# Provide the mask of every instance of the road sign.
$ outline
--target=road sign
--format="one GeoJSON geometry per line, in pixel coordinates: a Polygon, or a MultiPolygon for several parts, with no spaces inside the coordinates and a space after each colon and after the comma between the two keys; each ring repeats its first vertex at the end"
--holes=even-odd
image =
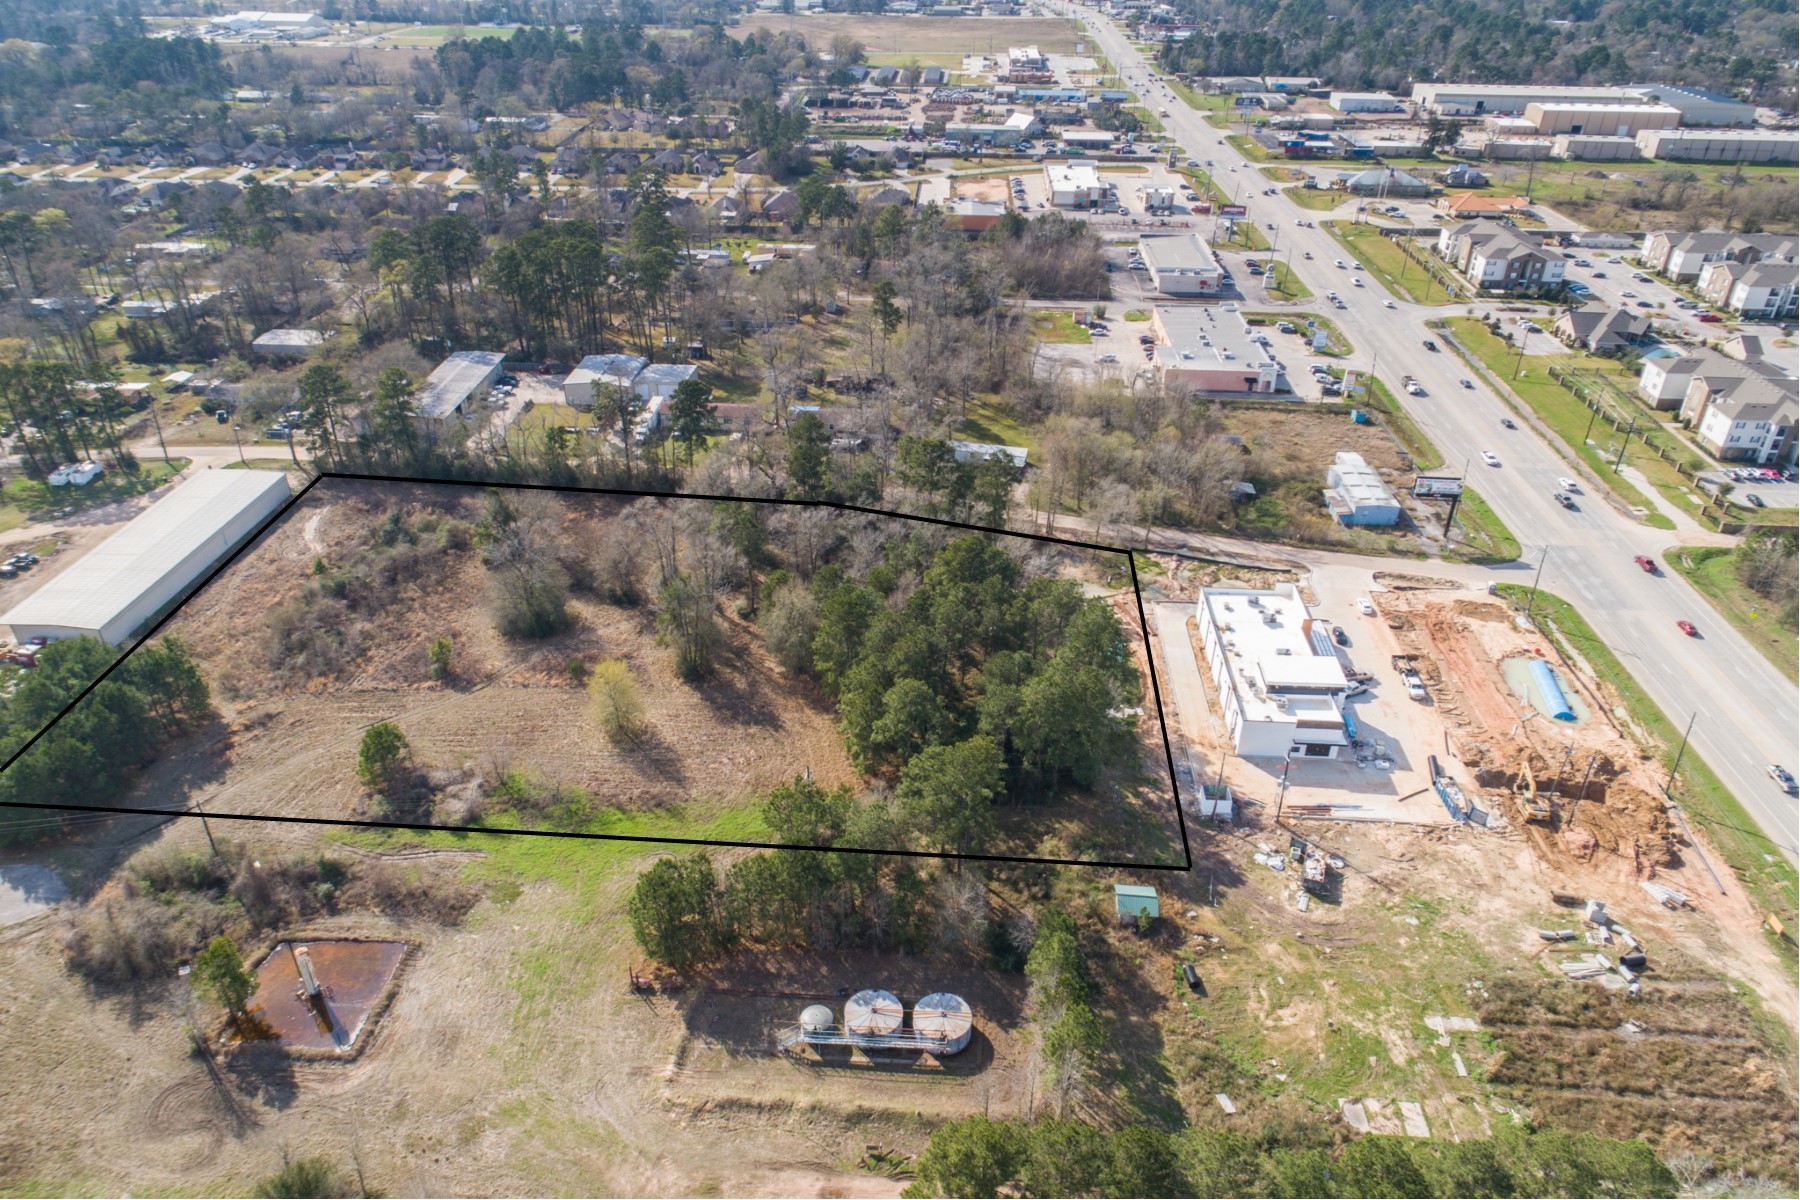
{"type": "Polygon", "coordinates": [[[1241,205],[1228,205],[1221,205],[1218,210],[1220,216],[1228,218],[1244,218],[1247,214],[1247,206],[1241,205]]]}

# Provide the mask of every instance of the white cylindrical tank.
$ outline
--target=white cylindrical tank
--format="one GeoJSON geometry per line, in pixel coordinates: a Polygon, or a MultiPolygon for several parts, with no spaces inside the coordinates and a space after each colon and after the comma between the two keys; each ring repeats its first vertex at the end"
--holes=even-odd
{"type": "Polygon", "coordinates": [[[865,989],[851,996],[845,1005],[844,1022],[846,1031],[854,1037],[872,1037],[892,1035],[900,1029],[904,1018],[904,1008],[900,1000],[892,993],[881,989],[865,989]]]}
{"type": "Polygon", "coordinates": [[[934,993],[919,1000],[913,1010],[913,1030],[921,1037],[936,1043],[934,1054],[954,1054],[964,1049],[972,1037],[972,1015],[968,1004],[959,996],[948,993],[934,993]]]}
{"type": "Polygon", "coordinates": [[[822,1033],[830,1030],[835,1023],[834,1014],[830,1008],[821,1004],[813,1004],[804,1009],[800,1017],[800,1025],[804,1033],[822,1033]]]}

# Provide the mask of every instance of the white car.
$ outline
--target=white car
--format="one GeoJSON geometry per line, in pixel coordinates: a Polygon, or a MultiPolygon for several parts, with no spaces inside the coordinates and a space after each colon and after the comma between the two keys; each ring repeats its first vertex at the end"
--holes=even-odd
{"type": "Polygon", "coordinates": [[[1577,481],[1567,477],[1562,477],[1557,481],[1562,490],[1572,492],[1576,492],[1580,490],[1577,481]]]}
{"type": "Polygon", "coordinates": [[[1391,300],[1383,300],[1384,307],[1388,309],[1396,309],[1396,304],[1391,300]]]}
{"type": "Polygon", "coordinates": [[[1355,602],[1357,608],[1359,612],[1366,616],[1375,616],[1375,609],[1370,599],[1366,597],[1359,597],[1355,602]]]}
{"type": "Polygon", "coordinates": [[[1118,360],[1116,355],[1111,353],[1106,353],[1098,356],[1096,361],[1103,364],[1108,363],[1116,363],[1118,360]]]}
{"type": "Polygon", "coordinates": [[[1346,265],[1342,259],[1335,259],[1334,262],[1335,267],[1339,269],[1345,269],[1346,265]]]}
{"type": "Polygon", "coordinates": [[[1362,288],[1365,286],[1361,277],[1355,277],[1353,280],[1353,285],[1358,288],[1362,288]]]}
{"type": "Polygon", "coordinates": [[[1481,451],[1481,457],[1485,464],[1491,467],[1498,467],[1501,465],[1499,459],[1492,451],[1481,451]]]}

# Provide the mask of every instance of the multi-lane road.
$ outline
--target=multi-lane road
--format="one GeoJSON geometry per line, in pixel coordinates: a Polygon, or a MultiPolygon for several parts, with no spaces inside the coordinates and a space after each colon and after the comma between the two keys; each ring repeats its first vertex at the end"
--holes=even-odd
{"type": "Polygon", "coordinates": [[[1681,536],[1650,528],[1608,502],[1601,483],[1517,415],[1467,364],[1446,349],[1427,351],[1425,320],[1459,310],[1419,306],[1390,296],[1371,279],[1362,289],[1351,286],[1352,271],[1332,265],[1350,256],[1326,230],[1295,224],[1319,216],[1292,203],[1285,195],[1263,196],[1262,175],[1213,126],[1155,81],[1151,67],[1114,24],[1088,10],[1067,10],[1089,30],[1096,47],[1155,109],[1168,108],[1164,128],[1189,158],[1215,161],[1214,178],[1229,190],[1233,172],[1245,179],[1237,194],[1259,226],[1274,223],[1282,255],[1316,294],[1337,290],[1348,309],[1332,314],[1358,350],[1352,365],[1377,368],[1385,378],[1411,373],[1426,390],[1422,397],[1406,397],[1408,412],[1444,454],[1448,470],[1467,465],[1469,480],[1526,546],[1526,562],[1493,570],[1495,580],[1529,583],[1543,560],[1542,586],[1574,603],[1678,729],[1695,716],[1691,746],[1724,781],[1765,833],[1792,860],[1800,843],[1800,806],[1769,777],[1768,765],[1800,763],[1800,709],[1795,686],[1710,608],[1709,603],[1676,574],[1646,575],[1632,559],[1639,554],[1662,558],[1681,536]],[[1576,510],[1564,510],[1552,496],[1565,476],[1581,482],[1576,510]],[[1681,619],[1695,623],[1702,636],[1689,638],[1676,627],[1681,619]],[[1492,451],[1501,465],[1485,466],[1480,452],[1492,451]],[[1503,428],[1502,417],[1514,417],[1519,429],[1503,428]]]}

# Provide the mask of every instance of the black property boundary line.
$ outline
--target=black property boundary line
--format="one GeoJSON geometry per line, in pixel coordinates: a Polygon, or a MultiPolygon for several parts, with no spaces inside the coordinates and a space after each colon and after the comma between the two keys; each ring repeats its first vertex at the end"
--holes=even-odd
{"type": "Polygon", "coordinates": [[[1135,557],[1129,548],[1035,533],[1027,533],[840,502],[511,482],[491,482],[322,470],[288,499],[107,667],[0,766],[1,773],[16,762],[190,602],[259,542],[324,480],[563,493],[639,498],[643,497],[833,509],[1124,556],[1129,570],[1183,852],[1183,862],[1178,864],[986,854],[947,854],[913,850],[811,846],[747,841],[522,829],[516,830],[412,822],[176,810],[114,805],[83,805],[4,801],[0,806],[50,811],[196,817],[217,820],[625,842],[692,846],[866,854],[898,857],[1164,871],[1191,871],[1193,861],[1135,557]]]}

